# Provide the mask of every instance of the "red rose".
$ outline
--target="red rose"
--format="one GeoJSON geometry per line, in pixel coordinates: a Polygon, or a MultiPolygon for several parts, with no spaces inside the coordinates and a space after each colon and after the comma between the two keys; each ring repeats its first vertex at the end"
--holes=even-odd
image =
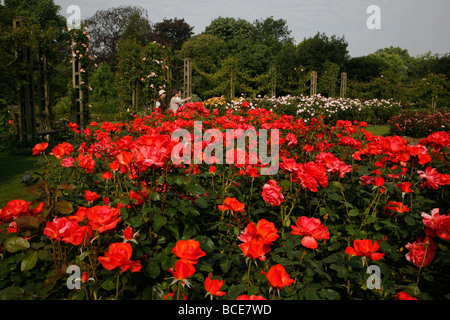
{"type": "Polygon", "coordinates": [[[439,208],[434,208],[436,209],[431,210],[431,215],[426,213],[422,213],[423,220],[422,220],[425,226],[425,232],[427,235],[432,237],[437,236],[445,240],[450,240],[450,214],[444,215],[439,215],[439,208]]]}
{"type": "Polygon", "coordinates": [[[172,250],[173,253],[182,260],[187,263],[194,264],[198,263],[198,259],[206,255],[206,253],[201,249],[198,241],[191,239],[189,240],[181,240],[177,241],[176,245],[172,250]]]}
{"type": "Polygon", "coordinates": [[[283,289],[283,287],[291,285],[294,281],[294,280],[290,278],[290,277],[285,270],[285,268],[280,264],[278,264],[272,267],[271,267],[268,273],[261,271],[262,274],[266,275],[267,278],[271,286],[276,289],[281,290],[283,289]]]}
{"type": "Polygon", "coordinates": [[[42,142],[43,143],[36,144],[34,148],[32,150],[32,155],[36,155],[41,153],[48,147],[48,143],[42,142]]]}
{"type": "Polygon", "coordinates": [[[194,265],[183,260],[178,260],[176,264],[175,263],[175,268],[171,268],[166,271],[168,271],[173,275],[175,279],[179,280],[183,280],[186,282],[185,280],[189,277],[193,275],[196,271],[194,265]]]}
{"type": "Polygon", "coordinates": [[[84,194],[84,199],[85,197],[86,201],[93,203],[92,202],[100,198],[100,196],[95,192],[91,192],[90,190],[86,190],[84,194]]]}
{"type": "Polygon", "coordinates": [[[249,223],[246,228],[241,234],[238,239],[244,242],[251,241],[249,240],[261,238],[265,244],[273,244],[271,243],[280,237],[277,234],[277,230],[275,227],[274,223],[270,222],[265,219],[260,219],[256,225],[252,222],[249,223]]]}
{"type": "Polygon", "coordinates": [[[80,245],[86,238],[92,236],[91,228],[87,226],[79,226],[75,220],[70,220],[65,217],[61,218],[55,218],[52,222],[48,221],[44,230],[44,234],[48,236],[50,240],[51,239],[55,239],[58,241],[63,241],[66,243],[70,243],[74,245],[80,245]]]}
{"type": "Polygon", "coordinates": [[[301,241],[301,244],[306,247],[312,249],[316,249],[318,245],[316,240],[324,239],[325,241],[330,238],[330,234],[327,230],[327,227],[322,225],[319,219],[306,217],[307,216],[302,216],[298,218],[295,226],[291,226],[292,229],[291,234],[297,235],[304,236],[301,241]]]}
{"type": "Polygon", "coordinates": [[[435,252],[437,248],[431,237],[426,236],[422,241],[419,237],[413,244],[408,243],[405,247],[410,251],[405,255],[407,260],[411,262],[418,267],[429,266],[433,260],[435,252]]]}
{"type": "Polygon", "coordinates": [[[87,210],[87,216],[89,225],[91,225],[93,229],[101,233],[108,230],[114,229],[119,221],[120,212],[118,209],[108,206],[95,206],[87,210]]]}
{"type": "Polygon", "coordinates": [[[277,182],[274,180],[269,180],[268,183],[263,186],[262,196],[264,200],[268,203],[273,206],[278,206],[282,203],[284,202],[284,197],[282,193],[281,192],[282,188],[278,186],[277,182]]]}
{"type": "Polygon", "coordinates": [[[218,209],[222,211],[230,210],[234,212],[240,212],[244,211],[245,205],[244,203],[239,202],[236,198],[226,197],[223,205],[218,205],[218,209]]]}
{"type": "Polygon", "coordinates": [[[225,292],[219,290],[223,286],[224,282],[223,280],[212,279],[212,274],[208,274],[210,275],[205,279],[204,285],[207,292],[207,295],[211,295],[211,299],[215,296],[222,296],[226,294],[225,292]]]}
{"type": "Polygon", "coordinates": [[[111,243],[106,253],[105,251],[105,256],[98,257],[98,260],[102,265],[105,269],[110,270],[117,268],[121,268],[121,273],[129,270],[133,272],[137,272],[140,271],[141,267],[140,261],[132,261],[130,260],[132,253],[132,248],[130,244],[125,242],[111,243]]]}
{"type": "Polygon", "coordinates": [[[406,292],[398,292],[396,295],[397,300],[418,300],[417,298],[413,297],[412,297],[406,292]]]}
{"type": "Polygon", "coordinates": [[[380,259],[386,254],[384,253],[378,253],[376,252],[379,248],[377,241],[372,242],[370,239],[365,239],[361,240],[354,240],[353,245],[355,246],[353,247],[348,246],[345,251],[346,253],[350,255],[365,256],[375,261],[380,259]]]}
{"type": "Polygon", "coordinates": [[[79,154],[78,159],[77,157],[78,163],[78,164],[81,168],[85,169],[86,173],[92,173],[94,170],[95,165],[95,161],[90,154],[79,154]]]}
{"type": "Polygon", "coordinates": [[[255,238],[253,239],[245,242],[239,245],[239,246],[243,253],[245,257],[247,257],[251,259],[258,259],[262,261],[266,260],[265,254],[270,251],[270,245],[264,243],[264,241],[260,238],[255,238]]]}

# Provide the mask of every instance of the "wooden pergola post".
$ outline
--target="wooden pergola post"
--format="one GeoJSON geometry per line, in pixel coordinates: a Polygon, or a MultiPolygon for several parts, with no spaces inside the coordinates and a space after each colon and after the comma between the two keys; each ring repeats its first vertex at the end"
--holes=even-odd
{"type": "Polygon", "coordinates": [[[316,71],[312,71],[311,73],[311,77],[310,94],[311,96],[315,96],[317,93],[317,73],[316,71]]]}
{"type": "Polygon", "coordinates": [[[184,62],[184,88],[183,93],[185,98],[192,96],[192,63],[190,59],[185,57],[184,62]]]}
{"type": "Polygon", "coordinates": [[[72,77],[73,87],[75,91],[75,99],[74,120],[79,126],[82,131],[85,127],[84,107],[83,98],[83,91],[81,87],[81,65],[80,61],[76,56],[72,60],[72,77]]]}
{"type": "Polygon", "coordinates": [[[343,72],[341,75],[340,93],[340,98],[345,98],[345,96],[347,88],[347,73],[343,72]]]}
{"type": "Polygon", "coordinates": [[[46,53],[42,53],[41,56],[40,66],[39,87],[40,88],[39,95],[39,112],[47,116],[49,115],[50,96],[49,93],[50,91],[48,77],[48,72],[47,57],[46,53]]]}

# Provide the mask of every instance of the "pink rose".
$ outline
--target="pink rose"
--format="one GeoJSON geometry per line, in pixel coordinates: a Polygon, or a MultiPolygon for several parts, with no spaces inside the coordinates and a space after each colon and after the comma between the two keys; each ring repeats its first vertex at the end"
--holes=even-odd
{"type": "Polygon", "coordinates": [[[405,246],[409,251],[405,256],[407,260],[413,263],[418,267],[426,266],[430,265],[433,260],[435,252],[437,248],[435,244],[432,239],[427,236],[422,240],[419,238],[412,244],[409,243],[405,246]]]}
{"type": "Polygon", "coordinates": [[[278,206],[282,203],[284,202],[284,197],[282,193],[281,192],[282,188],[278,186],[276,181],[274,180],[269,180],[268,183],[263,186],[262,196],[265,201],[273,206],[278,206]]]}

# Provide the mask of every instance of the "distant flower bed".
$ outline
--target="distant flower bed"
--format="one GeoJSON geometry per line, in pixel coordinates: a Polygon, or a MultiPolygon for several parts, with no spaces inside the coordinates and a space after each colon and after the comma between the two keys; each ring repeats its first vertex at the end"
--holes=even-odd
{"type": "Polygon", "coordinates": [[[402,109],[401,104],[392,100],[378,99],[364,100],[345,98],[332,98],[324,97],[320,95],[314,96],[285,96],[276,98],[270,97],[260,97],[251,99],[245,98],[239,98],[227,103],[223,97],[217,97],[209,99],[205,102],[205,106],[210,107],[218,107],[235,109],[240,107],[244,100],[248,103],[250,108],[264,108],[280,115],[292,115],[309,121],[313,117],[323,116],[324,123],[328,124],[332,124],[339,120],[364,121],[371,125],[386,124],[389,119],[398,114],[402,109]]]}
{"type": "Polygon", "coordinates": [[[427,136],[437,131],[450,131],[450,110],[424,111],[414,111],[406,110],[400,114],[393,117],[388,121],[391,134],[419,138],[427,136]]]}

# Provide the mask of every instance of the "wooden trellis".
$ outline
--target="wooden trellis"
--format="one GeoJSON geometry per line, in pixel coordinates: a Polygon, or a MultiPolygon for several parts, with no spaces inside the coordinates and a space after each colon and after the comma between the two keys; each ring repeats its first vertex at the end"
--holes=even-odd
{"type": "Polygon", "coordinates": [[[347,73],[343,72],[341,75],[340,92],[340,98],[345,98],[345,96],[347,88],[347,73]]]}
{"type": "Polygon", "coordinates": [[[310,94],[311,96],[315,96],[317,93],[317,73],[316,71],[312,71],[311,73],[311,77],[310,94]]]}
{"type": "Polygon", "coordinates": [[[85,128],[84,109],[83,95],[83,91],[81,87],[81,64],[79,59],[76,57],[72,59],[72,76],[73,88],[75,91],[75,97],[74,101],[75,105],[73,117],[74,117],[74,121],[78,124],[81,130],[85,128]]]}
{"type": "Polygon", "coordinates": [[[184,62],[184,88],[183,93],[185,98],[192,96],[192,64],[191,59],[185,57],[184,62]]]}

